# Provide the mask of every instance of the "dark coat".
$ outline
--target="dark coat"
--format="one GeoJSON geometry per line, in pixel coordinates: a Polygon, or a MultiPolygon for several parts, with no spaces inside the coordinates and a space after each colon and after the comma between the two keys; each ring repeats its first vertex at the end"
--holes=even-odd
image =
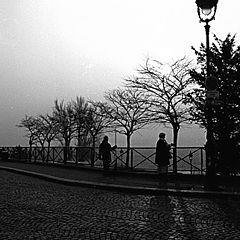
{"type": "Polygon", "coordinates": [[[104,161],[108,161],[111,162],[111,150],[113,149],[110,144],[106,141],[102,141],[102,142],[99,147],[99,154],[100,158],[104,161]]]}
{"type": "Polygon", "coordinates": [[[165,166],[170,164],[170,163],[169,159],[171,158],[170,147],[168,143],[163,139],[160,138],[157,143],[156,149],[155,162],[156,163],[161,166],[165,166]]]}

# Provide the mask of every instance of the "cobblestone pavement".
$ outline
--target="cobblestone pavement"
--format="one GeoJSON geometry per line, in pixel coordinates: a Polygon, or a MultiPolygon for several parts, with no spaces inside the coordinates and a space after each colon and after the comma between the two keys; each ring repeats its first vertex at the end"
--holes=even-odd
{"type": "Polygon", "coordinates": [[[209,199],[189,198],[177,196],[152,196],[128,194],[78,187],[70,187],[8,172],[0,171],[0,239],[7,239],[11,240],[20,239],[62,239],[66,240],[85,239],[177,239],[189,239],[193,240],[210,239],[240,239],[240,199],[209,199]]]}

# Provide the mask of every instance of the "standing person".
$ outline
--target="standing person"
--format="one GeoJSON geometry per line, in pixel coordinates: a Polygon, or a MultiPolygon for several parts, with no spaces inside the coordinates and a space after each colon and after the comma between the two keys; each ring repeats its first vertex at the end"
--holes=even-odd
{"type": "Polygon", "coordinates": [[[170,163],[169,159],[171,158],[171,154],[170,151],[171,147],[167,142],[165,139],[166,134],[164,133],[160,133],[159,135],[159,139],[157,143],[156,148],[155,163],[159,164],[158,165],[158,172],[161,174],[166,174],[167,176],[168,170],[168,166],[170,163]]]}
{"type": "Polygon", "coordinates": [[[111,151],[115,149],[117,147],[116,145],[112,147],[111,146],[108,142],[108,138],[109,137],[105,136],[102,142],[99,147],[99,159],[103,160],[103,166],[104,170],[108,171],[110,166],[111,160],[111,151]]]}

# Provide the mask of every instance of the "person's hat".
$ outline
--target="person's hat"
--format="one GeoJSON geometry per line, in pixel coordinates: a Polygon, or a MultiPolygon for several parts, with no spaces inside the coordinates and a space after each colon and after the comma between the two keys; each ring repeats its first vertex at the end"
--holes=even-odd
{"type": "Polygon", "coordinates": [[[166,134],[162,132],[159,134],[160,139],[161,138],[164,138],[166,134]]]}

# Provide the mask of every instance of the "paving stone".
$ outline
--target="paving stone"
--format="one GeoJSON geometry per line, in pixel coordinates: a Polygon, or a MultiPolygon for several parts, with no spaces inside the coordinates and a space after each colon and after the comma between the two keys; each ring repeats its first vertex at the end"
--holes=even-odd
{"type": "Polygon", "coordinates": [[[27,239],[52,239],[50,240],[61,239],[71,240],[78,239],[142,239],[194,239],[239,239],[240,233],[240,199],[234,198],[219,199],[215,198],[207,199],[176,196],[162,196],[136,195],[78,187],[71,187],[17,174],[0,171],[0,239],[22,240],[27,239]]]}

